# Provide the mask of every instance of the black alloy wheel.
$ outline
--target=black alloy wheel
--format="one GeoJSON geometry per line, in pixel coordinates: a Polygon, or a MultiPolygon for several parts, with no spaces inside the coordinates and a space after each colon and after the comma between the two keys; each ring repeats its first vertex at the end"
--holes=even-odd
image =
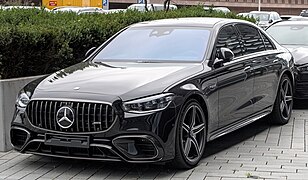
{"type": "Polygon", "coordinates": [[[182,111],[179,121],[177,131],[176,152],[176,156],[173,165],[179,168],[191,168],[197,165],[203,155],[206,139],[206,119],[202,108],[199,103],[195,100],[189,100],[185,105],[182,111]]]}
{"type": "Polygon", "coordinates": [[[283,75],[280,82],[278,92],[275,103],[273,109],[271,122],[275,124],[278,124],[282,125],[288,123],[292,113],[293,101],[293,87],[291,82],[287,75],[283,75]]]}

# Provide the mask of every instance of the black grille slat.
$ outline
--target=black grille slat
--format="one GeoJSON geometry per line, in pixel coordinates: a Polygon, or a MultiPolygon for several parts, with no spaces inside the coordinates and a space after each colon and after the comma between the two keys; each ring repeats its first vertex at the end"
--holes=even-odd
{"type": "Polygon", "coordinates": [[[52,119],[52,103],[53,103],[51,100],[49,107],[49,119],[48,120],[50,121],[50,125],[49,129],[52,129],[53,124],[51,123],[53,122],[52,119]]]}
{"type": "Polygon", "coordinates": [[[32,100],[27,107],[26,112],[31,123],[35,126],[41,128],[55,131],[70,132],[94,132],[107,130],[111,126],[115,119],[114,112],[111,106],[106,104],[99,103],[83,102],[66,102],[46,100],[32,100]],[[66,129],[62,128],[58,125],[56,121],[57,115],[58,110],[64,106],[69,106],[73,109],[74,113],[75,122],[71,127],[66,129]]]}
{"type": "Polygon", "coordinates": [[[106,107],[105,116],[105,128],[109,127],[108,126],[108,107],[106,107]]]}
{"type": "Polygon", "coordinates": [[[79,117],[79,104],[81,103],[77,103],[76,110],[76,120],[77,132],[79,132],[79,119],[78,121],[79,117]]]}
{"type": "Polygon", "coordinates": [[[54,112],[54,120],[53,118],[54,124],[54,130],[57,130],[57,126],[58,128],[56,121],[57,105],[57,102],[55,102],[54,109],[53,108],[54,112]]]}
{"type": "Polygon", "coordinates": [[[88,107],[88,112],[87,116],[88,114],[87,119],[87,123],[88,121],[87,125],[88,131],[91,131],[90,123],[91,125],[90,119],[91,111],[90,113],[91,109],[91,104],[89,104],[88,107]]]}
{"type": "Polygon", "coordinates": [[[85,131],[85,121],[84,123],[85,119],[85,117],[84,119],[85,113],[84,114],[85,110],[85,103],[83,103],[82,112],[82,122],[81,120],[82,124],[82,130],[85,131]]]}
{"type": "Polygon", "coordinates": [[[103,129],[103,125],[102,116],[102,105],[100,105],[100,108],[99,113],[100,111],[99,116],[100,128],[103,129]]]}
{"type": "Polygon", "coordinates": [[[95,125],[96,121],[96,106],[98,105],[94,104],[94,106],[93,110],[94,108],[93,113],[93,126],[95,132],[96,130],[96,123],[95,125]]]}
{"type": "Polygon", "coordinates": [[[48,116],[47,112],[47,109],[48,101],[46,101],[44,106],[44,110],[43,115],[44,113],[44,119],[42,120],[46,121],[43,123],[45,123],[45,127],[43,128],[48,128],[48,126],[50,123],[47,119],[47,114],[48,116]]]}

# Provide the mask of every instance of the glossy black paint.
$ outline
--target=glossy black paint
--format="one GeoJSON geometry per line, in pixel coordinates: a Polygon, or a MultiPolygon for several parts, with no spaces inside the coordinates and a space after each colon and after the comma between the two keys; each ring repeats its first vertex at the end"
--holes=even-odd
{"type": "MultiPolygon", "coordinates": [[[[92,54],[87,61],[59,71],[47,77],[33,82],[24,87],[24,91],[31,92],[31,100],[48,99],[71,101],[101,102],[111,104],[119,118],[109,130],[103,132],[87,133],[76,133],[52,131],[35,127],[30,123],[24,109],[17,107],[12,122],[12,129],[17,127],[26,130],[30,135],[29,140],[36,140],[43,145],[45,133],[52,133],[59,136],[64,136],[68,134],[78,136],[86,136],[90,138],[90,143],[94,146],[100,145],[114,153],[118,158],[106,158],[84,157],[46,153],[32,150],[26,144],[22,148],[14,147],[19,151],[53,156],[105,160],[122,160],[130,162],[152,162],[173,160],[175,153],[176,126],[181,109],[187,100],[193,98],[198,101],[206,113],[207,123],[207,129],[206,140],[209,141],[237,129],[270,113],[276,97],[278,85],[282,74],[286,73],[293,82],[293,59],[289,52],[273,41],[275,48],[271,50],[266,50],[239,56],[232,61],[223,63],[220,67],[214,67],[217,37],[222,27],[228,25],[245,24],[253,27],[264,33],[261,29],[250,23],[238,20],[216,19],[211,18],[207,24],[207,19],[200,19],[198,26],[212,29],[210,46],[204,60],[199,63],[150,63],[116,62],[95,63],[91,61],[92,54]],[[175,94],[175,96],[168,108],[162,111],[143,114],[125,113],[122,107],[123,102],[166,92],[175,94]],[[152,142],[157,150],[158,155],[152,158],[144,158],[136,159],[125,156],[114,143],[115,139],[123,136],[144,138],[152,142]]],[[[168,20],[174,22],[176,26],[189,26],[190,19],[168,20]]],[[[244,44],[239,45],[244,50],[244,44]]],[[[159,22],[153,25],[160,26],[159,22]]]]}

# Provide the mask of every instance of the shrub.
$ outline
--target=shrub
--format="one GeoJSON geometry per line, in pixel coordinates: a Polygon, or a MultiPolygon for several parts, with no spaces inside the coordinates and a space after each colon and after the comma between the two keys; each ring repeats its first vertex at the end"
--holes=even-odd
{"type": "Polygon", "coordinates": [[[234,18],[240,18],[253,21],[253,19],[238,17],[232,13],[225,14],[220,12],[204,11],[202,7],[193,7],[189,8],[183,8],[175,11],[147,12],[128,11],[125,13],[122,12],[110,14],[93,14],[79,15],[72,13],[51,13],[34,9],[30,10],[20,9],[15,9],[7,11],[0,10],[0,78],[9,78],[44,74],[53,72],[79,62],[83,59],[86,51],[93,46],[97,47],[118,31],[127,26],[139,22],[167,18],[190,17],[211,17],[234,18]]]}

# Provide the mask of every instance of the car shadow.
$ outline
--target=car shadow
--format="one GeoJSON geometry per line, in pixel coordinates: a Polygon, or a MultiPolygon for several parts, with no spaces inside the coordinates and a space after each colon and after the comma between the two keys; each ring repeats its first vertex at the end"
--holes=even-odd
{"type": "Polygon", "coordinates": [[[308,109],[308,100],[302,100],[296,99],[295,98],[294,103],[293,109],[308,109]]]}
{"type": "Polygon", "coordinates": [[[218,138],[212,141],[207,143],[204,154],[204,158],[209,156],[220,152],[244,141],[264,131],[270,127],[270,125],[267,118],[266,117],[259,120],[239,129],[224,136],[218,138]]]}

